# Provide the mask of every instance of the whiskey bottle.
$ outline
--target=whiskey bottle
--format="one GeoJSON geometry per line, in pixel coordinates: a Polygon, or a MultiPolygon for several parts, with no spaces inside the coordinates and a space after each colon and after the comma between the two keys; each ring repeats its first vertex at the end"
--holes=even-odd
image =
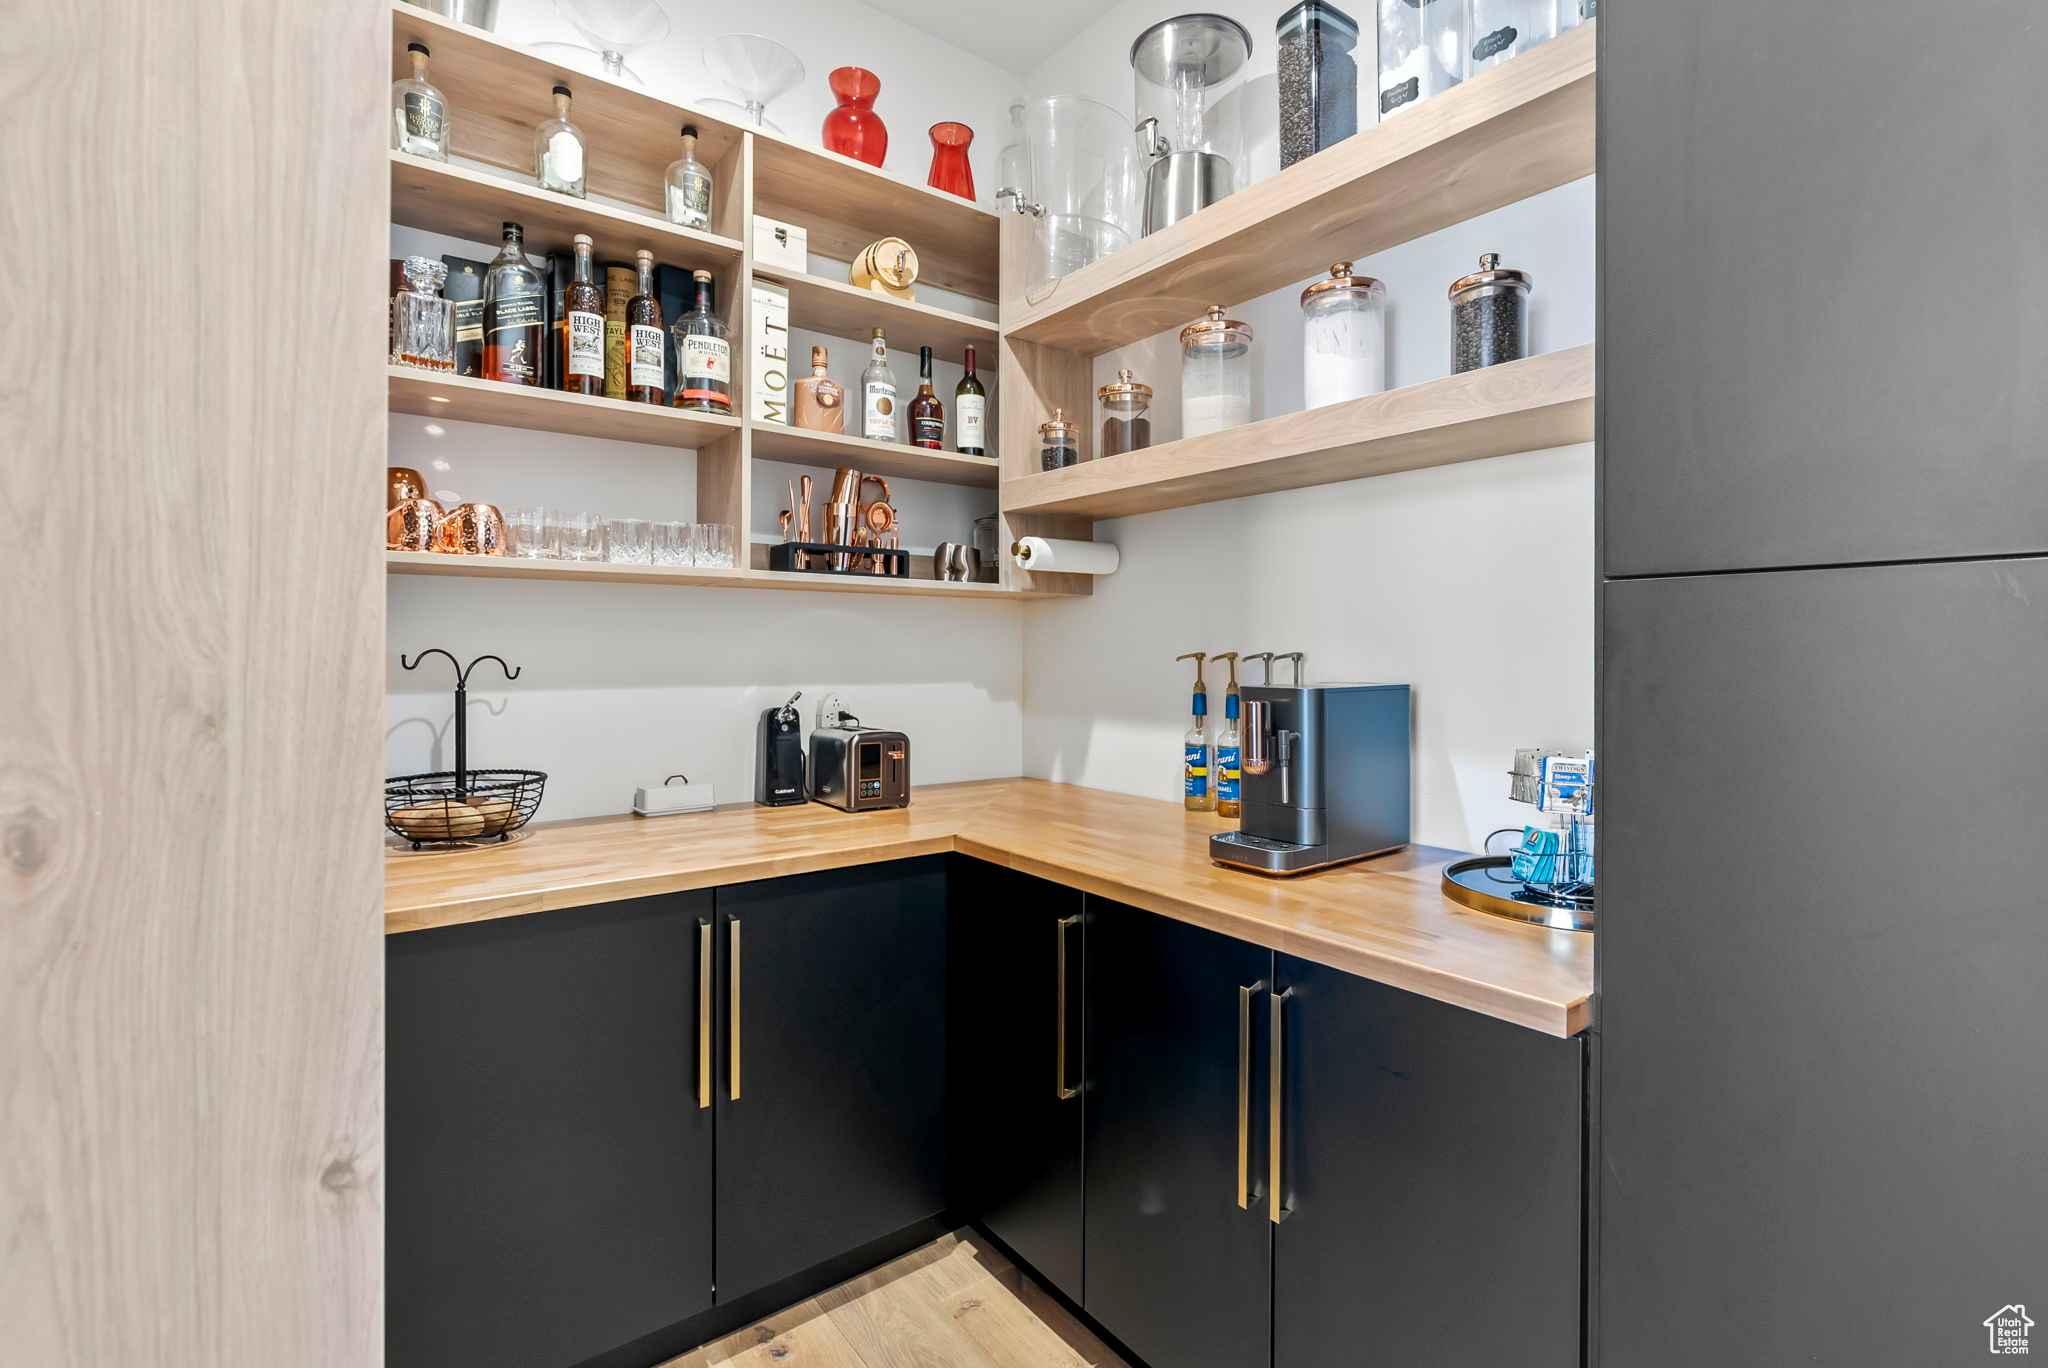
{"type": "Polygon", "coordinates": [[[392,90],[393,134],[392,149],[438,161],[446,161],[448,130],[445,101],[440,91],[425,79],[430,50],[423,43],[411,42],[408,47],[412,75],[394,83],[392,90]]]}
{"type": "Polygon", "coordinates": [[[899,440],[896,426],[897,392],[894,374],[888,363],[884,329],[876,328],[873,333],[871,360],[862,375],[863,410],[861,436],[867,439],[893,443],[899,440]]]}
{"type": "Polygon", "coordinates": [[[574,238],[574,275],[563,296],[562,318],[558,325],[562,387],[566,392],[591,396],[603,396],[605,385],[605,306],[603,294],[594,282],[593,242],[589,235],[577,234],[574,238]]]}
{"type": "Polygon", "coordinates": [[[555,115],[537,126],[535,133],[536,178],[540,188],[579,198],[585,197],[587,148],[582,134],[569,119],[571,92],[566,85],[555,85],[553,89],[555,115]]]}
{"type": "Polygon", "coordinates": [[[715,313],[714,284],[710,271],[693,270],[694,304],[671,328],[677,356],[677,380],[672,407],[727,416],[732,414],[730,344],[726,327],[715,313]]]}
{"type": "Polygon", "coordinates": [[[711,176],[695,154],[699,133],[695,126],[686,124],[681,128],[682,156],[668,167],[666,175],[666,202],[669,221],[698,230],[709,230],[712,202],[711,176]]]}
{"type": "Polygon", "coordinates": [[[956,387],[955,420],[956,448],[961,454],[984,455],[986,451],[986,423],[987,403],[985,389],[976,376],[976,350],[970,346],[965,349],[965,374],[956,387]]]}
{"type": "Polygon", "coordinates": [[[504,242],[500,252],[492,261],[485,277],[483,319],[483,378],[511,384],[536,385],[540,382],[539,362],[545,327],[546,295],[542,273],[529,262],[522,248],[523,230],[520,224],[508,221],[502,225],[504,242]]]}
{"type": "Polygon", "coordinates": [[[664,332],[661,306],[655,288],[653,256],[649,250],[636,251],[638,291],[627,304],[627,402],[664,404],[664,332]]]}
{"type": "Polygon", "coordinates": [[[844,402],[843,387],[827,375],[828,351],[825,346],[813,346],[811,353],[811,374],[794,382],[793,420],[796,427],[842,435],[844,424],[844,402]]]}
{"type": "Polygon", "coordinates": [[[912,445],[935,450],[942,449],[944,433],[944,409],[933,388],[933,349],[927,346],[920,349],[920,382],[918,390],[910,405],[909,416],[912,445]]]}

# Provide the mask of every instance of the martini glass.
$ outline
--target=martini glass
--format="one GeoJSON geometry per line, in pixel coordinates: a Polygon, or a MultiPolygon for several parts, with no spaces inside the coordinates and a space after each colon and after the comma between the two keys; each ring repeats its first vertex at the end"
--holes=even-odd
{"type": "Polygon", "coordinates": [[[735,33],[716,38],[705,46],[703,61],[707,72],[738,97],[737,101],[715,98],[702,101],[699,107],[721,113],[734,121],[782,133],[782,128],[765,118],[765,105],[794,88],[805,77],[804,65],[792,50],[773,40],[757,34],[735,33]]]}
{"type": "Polygon", "coordinates": [[[555,7],[585,43],[540,42],[530,45],[538,50],[553,50],[598,56],[603,75],[613,79],[645,86],[645,80],[625,64],[627,56],[668,36],[671,20],[658,0],[555,0],[555,7]]]}

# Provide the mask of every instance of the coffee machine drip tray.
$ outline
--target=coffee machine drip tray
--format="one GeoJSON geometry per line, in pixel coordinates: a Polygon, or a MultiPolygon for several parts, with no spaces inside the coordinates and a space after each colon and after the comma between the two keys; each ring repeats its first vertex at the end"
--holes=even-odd
{"type": "Polygon", "coordinates": [[[1214,834],[1210,838],[1210,857],[1215,863],[1273,876],[1290,876],[1366,858],[1385,851],[1376,851],[1334,859],[1330,858],[1329,847],[1281,841],[1237,831],[1214,834]]]}

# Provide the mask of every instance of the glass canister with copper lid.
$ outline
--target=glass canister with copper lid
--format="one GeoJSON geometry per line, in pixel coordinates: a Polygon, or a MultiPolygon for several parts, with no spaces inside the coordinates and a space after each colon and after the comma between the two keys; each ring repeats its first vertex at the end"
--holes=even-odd
{"type": "Polygon", "coordinates": [[[1041,471],[1049,471],[1079,464],[1078,426],[1066,418],[1063,409],[1055,408],[1050,419],[1038,426],[1041,442],[1041,471]]]}
{"type": "Polygon", "coordinates": [[[1151,387],[1135,381],[1132,370],[1120,368],[1114,381],[1097,389],[1103,415],[1096,459],[1150,447],[1151,424],[1147,414],[1153,391],[1151,387]]]}
{"type": "Polygon", "coordinates": [[[1378,279],[1354,274],[1351,261],[1333,263],[1328,276],[1309,285],[1300,296],[1304,320],[1303,374],[1305,407],[1313,408],[1382,392],[1386,386],[1386,330],[1384,313],[1385,287],[1378,279]]]}
{"type": "Polygon", "coordinates": [[[1529,353],[1528,297],[1534,285],[1528,273],[1500,266],[1497,254],[1488,253],[1481,257],[1478,271],[1455,281],[1448,290],[1454,316],[1454,374],[1525,358],[1529,353]]]}
{"type": "Polygon", "coordinates": [[[1192,437],[1226,430],[1250,421],[1252,380],[1251,357],[1252,329],[1245,323],[1227,318],[1222,306],[1209,306],[1205,318],[1182,329],[1179,335],[1183,357],[1182,382],[1182,437],[1192,437]]]}

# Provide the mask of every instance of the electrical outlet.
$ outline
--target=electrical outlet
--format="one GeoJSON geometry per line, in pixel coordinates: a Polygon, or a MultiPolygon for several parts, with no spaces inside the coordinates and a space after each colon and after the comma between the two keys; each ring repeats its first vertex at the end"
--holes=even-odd
{"type": "Polygon", "coordinates": [[[818,728],[830,728],[835,726],[840,715],[846,711],[839,695],[835,692],[828,691],[821,699],[816,712],[817,724],[818,728]]]}

